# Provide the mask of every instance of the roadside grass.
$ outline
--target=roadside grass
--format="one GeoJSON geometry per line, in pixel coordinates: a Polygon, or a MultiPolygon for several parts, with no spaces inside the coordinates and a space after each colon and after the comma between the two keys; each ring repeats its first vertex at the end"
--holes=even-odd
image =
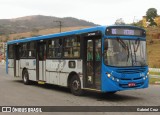
{"type": "Polygon", "coordinates": [[[158,78],[150,78],[149,81],[150,84],[155,84],[160,85],[160,77],[158,78]]]}
{"type": "Polygon", "coordinates": [[[159,75],[160,77],[160,72],[153,72],[149,71],[149,74],[154,75],[159,75]]]}
{"type": "MultiPolygon", "coordinates": [[[[147,35],[147,53],[148,57],[147,55],[148,63],[149,67],[154,68],[160,68],[160,39],[155,39],[155,37],[147,35]]],[[[149,33],[152,34],[152,32],[150,31],[146,32],[149,34],[149,33]]]]}

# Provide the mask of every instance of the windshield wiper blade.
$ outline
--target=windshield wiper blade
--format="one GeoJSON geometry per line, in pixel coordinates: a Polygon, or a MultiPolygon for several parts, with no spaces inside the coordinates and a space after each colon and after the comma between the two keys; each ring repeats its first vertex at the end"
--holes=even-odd
{"type": "Polygon", "coordinates": [[[140,44],[140,38],[137,38],[137,40],[135,42],[136,45],[138,41],[138,43],[137,47],[134,47],[134,52],[137,52],[138,48],[140,44]]]}
{"type": "Polygon", "coordinates": [[[129,49],[125,42],[121,39],[117,37],[117,40],[126,51],[127,49],[127,62],[129,58],[129,49]]]}
{"type": "Polygon", "coordinates": [[[135,59],[135,64],[137,61],[137,54],[136,53],[140,44],[140,38],[137,38],[137,39],[134,44],[132,41],[133,49],[135,51],[133,51],[135,59]],[[138,41],[138,45],[136,45],[137,43],[138,41]]]}

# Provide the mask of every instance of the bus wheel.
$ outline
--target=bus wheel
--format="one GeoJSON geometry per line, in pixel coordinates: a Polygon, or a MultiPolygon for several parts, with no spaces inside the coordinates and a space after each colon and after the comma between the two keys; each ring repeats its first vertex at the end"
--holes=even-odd
{"type": "Polygon", "coordinates": [[[23,79],[23,83],[27,85],[28,85],[30,81],[29,80],[29,75],[27,70],[24,70],[23,73],[22,77],[23,79]]]}
{"type": "Polygon", "coordinates": [[[113,95],[117,92],[115,91],[111,92],[106,92],[107,95],[113,95]]]}
{"type": "Polygon", "coordinates": [[[81,83],[79,79],[75,74],[71,79],[70,82],[70,89],[72,93],[73,94],[77,96],[83,95],[84,92],[81,88],[81,83]]]}

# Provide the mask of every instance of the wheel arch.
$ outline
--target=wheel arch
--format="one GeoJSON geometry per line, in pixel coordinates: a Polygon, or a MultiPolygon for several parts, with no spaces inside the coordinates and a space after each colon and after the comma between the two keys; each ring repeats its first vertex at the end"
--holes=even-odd
{"type": "Polygon", "coordinates": [[[77,72],[73,71],[69,73],[67,81],[67,87],[69,88],[70,81],[72,78],[72,76],[73,78],[75,74],[79,79],[81,82],[81,80],[77,72]]]}
{"type": "Polygon", "coordinates": [[[20,75],[22,75],[22,79],[23,79],[23,75],[25,70],[27,70],[27,68],[25,66],[22,70],[22,74],[20,75]]]}

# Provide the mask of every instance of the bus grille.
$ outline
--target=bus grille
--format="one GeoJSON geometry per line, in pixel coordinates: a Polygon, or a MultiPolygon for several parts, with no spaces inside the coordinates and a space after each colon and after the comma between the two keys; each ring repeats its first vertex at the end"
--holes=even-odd
{"type": "Polygon", "coordinates": [[[116,72],[120,73],[127,74],[140,73],[145,71],[147,69],[145,68],[138,68],[134,69],[128,68],[126,69],[117,69],[116,72]]]}
{"type": "Polygon", "coordinates": [[[126,81],[137,80],[142,80],[144,78],[142,77],[138,77],[134,78],[120,78],[118,79],[126,81]]]}

